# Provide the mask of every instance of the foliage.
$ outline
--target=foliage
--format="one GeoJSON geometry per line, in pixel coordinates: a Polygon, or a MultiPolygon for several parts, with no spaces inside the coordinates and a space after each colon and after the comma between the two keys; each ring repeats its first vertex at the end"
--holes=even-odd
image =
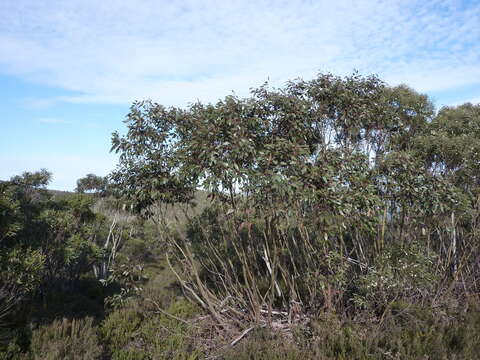
{"type": "Polygon", "coordinates": [[[35,173],[24,173],[0,184],[0,203],[3,210],[0,222],[4,222],[7,226],[2,228],[0,247],[0,298],[1,326],[7,333],[10,326],[15,323],[12,317],[14,312],[40,295],[47,296],[49,292],[74,288],[82,275],[91,270],[92,264],[98,260],[101,251],[95,241],[103,226],[103,219],[91,211],[93,201],[89,196],[77,194],[63,196],[58,199],[44,188],[52,176],[45,170],[35,173]]]}
{"type": "MultiPolygon", "coordinates": [[[[466,105],[453,109],[443,109],[435,116],[433,105],[427,97],[405,86],[389,87],[375,76],[364,77],[356,73],[345,78],[324,74],[310,81],[295,80],[278,90],[263,86],[244,99],[229,96],[215,104],[192,103],[187,109],[168,108],[148,101],[134,103],[127,118],[128,133],[124,136],[114,133],[111,148],[120,154],[120,164],[111,177],[119,190],[140,214],[150,216],[155,202],[189,203],[198,187],[208,193],[211,203],[202,214],[190,220],[186,237],[163,227],[173,256],[182,266],[178,275],[188,295],[216,317],[225,299],[232,299],[233,307],[245,310],[250,320],[259,321],[265,309],[278,308],[292,313],[299,305],[304,313],[314,313],[322,309],[348,311],[354,298],[358,305],[367,300],[374,309],[399,298],[421,304],[452,288],[460,275],[476,279],[480,273],[474,259],[479,250],[474,213],[478,207],[475,191],[458,181],[465,169],[473,169],[478,158],[475,151],[461,154],[462,124],[475,134],[479,107],[466,105]],[[451,134],[458,135],[451,147],[441,140],[451,134]]],[[[475,279],[460,297],[475,292],[478,283],[475,279]]]]}
{"type": "Polygon", "coordinates": [[[260,329],[248,339],[236,348],[228,349],[222,355],[225,360],[248,360],[252,359],[259,360],[286,360],[309,359],[307,351],[303,350],[303,351],[293,344],[287,342],[264,329],[260,329]]]}
{"type": "Polygon", "coordinates": [[[157,315],[152,313],[156,307],[152,307],[152,301],[138,303],[134,301],[124,308],[119,309],[111,313],[103,323],[101,329],[102,336],[111,354],[111,359],[178,359],[193,360],[198,358],[198,353],[191,346],[188,334],[192,333],[188,326],[175,318],[187,319],[197,313],[198,309],[190,303],[183,301],[174,302],[165,310],[165,314],[161,313],[157,315]]]}
{"type": "Polygon", "coordinates": [[[91,318],[69,320],[64,318],[63,320],[55,320],[52,324],[44,326],[33,331],[31,347],[34,359],[51,360],[71,359],[74,360],[91,360],[100,359],[102,354],[102,349],[98,341],[96,331],[93,327],[93,319],[91,318]]]}
{"type": "Polygon", "coordinates": [[[369,322],[357,324],[351,321],[344,321],[334,314],[326,314],[321,318],[309,329],[309,333],[299,334],[297,338],[303,347],[309,348],[307,358],[318,359],[414,359],[450,359],[454,358],[473,359],[477,357],[476,353],[479,349],[478,334],[479,319],[476,311],[465,315],[456,314],[447,320],[443,315],[428,308],[400,302],[394,302],[381,323],[369,322]]]}
{"type": "Polygon", "coordinates": [[[143,273],[143,266],[133,264],[128,261],[125,263],[120,264],[117,266],[113,267],[111,273],[104,284],[113,283],[120,287],[120,292],[113,295],[105,299],[106,305],[115,308],[124,304],[132,297],[138,296],[142,290],[142,284],[147,278],[143,273]]]}
{"type": "Polygon", "coordinates": [[[379,311],[398,299],[410,299],[410,301],[420,301],[428,298],[435,291],[435,285],[438,281],[434,266],[436,259],[433,254],[426,254],[421,246],[417,243],[412,243],[402,247],[395,245],[386,249],[375,259],[376,263],[366,271],[364,275],[360,276],[357,282],[358,288],[354,300],[358,305],[366,306],[373,310],[379,311]]]}
{"type": "Polygon", "coordinates": [[[107,192],[108,184],[108,178],[98,176],[94,174],[87,174],[86,176],[77,180],[77,186],[75,191],[79,193],[91,193],[96,195],[105,196],[107,192]]]}

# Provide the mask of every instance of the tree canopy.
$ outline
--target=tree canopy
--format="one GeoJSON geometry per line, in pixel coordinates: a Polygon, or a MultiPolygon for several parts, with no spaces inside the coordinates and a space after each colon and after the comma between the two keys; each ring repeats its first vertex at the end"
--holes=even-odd
{"type": "Polygon", "coordinates": [[[87,174],[86,176],[77,180],[77,186],[75,191],[79,193],[92,193],[98,195],[104,196],[106,194],[108,183],[107,177],[101,177],[94,174],[87,174]]]}
{"type": "Polygon", "coordinates": [[[470,128],[478,118],[478,106],[468,105],[457,108],[444,108],[435,116],[434,108],[429,98],[405,86],[389,87],[375,76],[365,77],[355,74],[344,79],[326,73],[310,81],[297,80],[287,83],[283,89],[271,89],[266,85],[252,91],[251,97],[243,99],[229,96],[215,104],[194,103],[186,109],[168,108],[150,101],[135,102],[127,118],[128,133],[122,137],[117,132],[113,134],[112,149],[120,154],[120,163],[112,178],[122,193],[135,200],[138,210],[145,209],[156,201],[177,202],[188,201],[198,188],[233,197],[234,193],[273,193],[267,189],[275,185],[276,180],[304,189],[323,188],[319,171],[328,173],[328,162],[335,162],[339,159],[355,157],[359,166],[380,171],[387,168],[382,163],[397,156],[416,162],[432,175],[435,166],[453,170],[460,177],[459,166],[463,159],[476,159],[474,145],[477,141],[473,130],[455,125],[463,116],[463,121],[470,121],[470,128]],[[464,144],[467,134],[471,139],[470,154],[465,152],[464,144]],[[460,133],[454,138],[447,134],[454,130],[454,126],[460,133]]]}

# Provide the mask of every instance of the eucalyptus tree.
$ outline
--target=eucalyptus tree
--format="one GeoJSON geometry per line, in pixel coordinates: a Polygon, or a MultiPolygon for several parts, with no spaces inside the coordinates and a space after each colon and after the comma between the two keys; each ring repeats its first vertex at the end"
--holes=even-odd
{"type": "Polygon", "coordinates": [[[108,182],[107,178],[95,175],[96,174],[87,174],[86,176],[77,180],[77,186],[75,191],[79,193],[92,193],[98,195],[105,195],[107,190],[108,182]]]}
{"type": "MultiPolygon", "coordinates": [[[[310,81],[298,80],[288,82],[282,89],[272,89],[266,84],[252,91],[248,98],[228,96],[214,104],[193,103],[186,108],[167,108],[151,101],[134,102],[125,121],[128,129],[126,135],[112,134],[112,150],[120,154],[120,161],[111,178],[121,195],[129,197],[138,213],[149,216],[154,203],[189,203],[199,188],[207,192],[211,202],[204,213],[190,222],[186,240],[173,235],[170,240],[182,260],[191,296],[211,310],[231,295],[257,318],[264,303],[286,306],[295,300],[310,308],[348,303],[347,293],[373,290],[360,284],[369,275],[391,273],[390,281],[404,284],[432,284],[434,265],[448,276],[447,268],[452,264],[452,231],[457,234],[458,224],[449,222],[452,215],[464,211],[462,193],[455,189],[446,173],[435,171],[436,162],[443,161],[443,168],[458,170],[469,163],[447,152],[448,146],[437,151],[439,129],[446,134],[445,119],[451,114],[444,108],[437,116],[429,98],[405,86],[390,87],[375,76],[363,76],[355,73],[345,78],[323,73],[310,81]],[[411,260],[425,265],[419,274],[394,270],[402,261],[407,265],[411,260]],[[201,282],[202,275],[210,279],[207,285],[201,282]]],[[[417,296],[416,291],[389,293],[395,287],[391,283],[382,285],[382,299],[393,299],[399,294],[417,296]]],[[[475,113],[468,105],[462,112],[475,113]]],[[[457,249],[456,258],[465,249],[457,249]]],[[[469,120],[472,132],[476,125],[469,120]]]]}
{"type": "Polygon", "coordinates": [[[112,149],[120,154],[120,163],[112,178],[120,186],[120,190],[138,201],[138,209],[148,207],[155,199],[172,202],[189,200],[196,188],[200,187],[217,192],[233,192],[239,189],[246,191],[254,176],[275,175],[283,176],[294,170],[295,166],[307,166],[323,156],[322,152],[337,149],[344,151],[356,151],[367,156],[377,152],[384,152],[391,147],[383,137],[403,126],[401,122],[413,116],[398,99],[410,90],[390,89],[375,76],[365,77],[355,74],[344,79],[326,73],[309,82],[301,80],[289,82],[284,89],[272,90],[266,85],[252,91],[252,96],[243,100],[231,95],[213,104],[195,103],[186,109],[168,108],[150,101],[135,102],[126,120],[129,132],[123,137],[114,132],[112,149]]]}

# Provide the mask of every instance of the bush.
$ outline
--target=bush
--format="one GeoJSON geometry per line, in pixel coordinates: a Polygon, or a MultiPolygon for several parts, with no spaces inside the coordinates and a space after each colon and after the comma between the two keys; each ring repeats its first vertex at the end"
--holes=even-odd
{"type": "Polygon", "coordinates": [[[287,342],[280,337],[274,335],[265,329],[259,329],[256,332],[233,348],[231,348],[224,352],[223,359],[228,360],[289,360],[308,359],[309,355],[307,351],[301,350],[294,344],[287,342]]]}
{"type": "Polygon", "coordinates": [[[136,341],[138,338],[138,330],[145,316],[136,309],[132,308],[121,308],[111,313],[103,322],[100,330],[103,341],[106,345],[109,352],[112,356],[112,359],[142,359],[147,358],[140,354],[140,349],[141,345],[136,341]]]}
{"type": "Polygon", "coordinates": [[[19,344],[15,341],[11,341],[5,349],[0,349],[0,360],[30,360],[29,355],[24,352],[19,344]]]}
{"type": "Polygon", "coordinates": [[[396,244],[391,244],[379,254],[376,256],[374,265],[368,268],[364,274],[361,274],[355,284],[357,287],[354,301],[359,305],[366,306],[371,310],[381,311],[392,301],[399,299],[407,299],[412,302],[420,302],[432,296],[438,281],[438,274],[436,274],[434,266],[436,259],[433,253],[427,254],[425,247],[416,242],[412,242],[403,246],[396,244]]]}
{"type": "Polygon", "coordinates": [[[465,314],[452,314],[448,316],[437,313],[430,308],[402,302],[392,303],[380,322],[368,320],[362,324],[341,318],[337,315],[329,314],[320,317],[303,333],[296,338],[312,359],[354,359],[358,360],[389,359],[477,359],[480,348],[480,313],[476,308],[465,314]]]}
{"type": "Polygon", "coordinates": [[[102,348],[99,343],[96,330],[93,326],[93,319],[89,317],[82,319],[74,319],[70,320],[66,319],[53,321],[50,325],[45,325],[33,331],[31,342],[31,352],[34,359],[45,360],[62,360],[66,359],[77,360],[91,360],[100,359],[102,354],[102,348]]]}
{"type": "Polygon", "coordinates": [[[199,353],[194,349],[189,335],[192,329],[183,322],[174,318],[187,319],[198,313],[198,308],[190,302],[180,300],[171,304],[165,311],[170,316],[158,311],[153,303],[137,299],[128,304],[127,308],[118,309],[110,314],[103,323],[101,329],[102,337],[107,346],[112,359],[123,360],[166,359],[196,359],[199,353]]]}

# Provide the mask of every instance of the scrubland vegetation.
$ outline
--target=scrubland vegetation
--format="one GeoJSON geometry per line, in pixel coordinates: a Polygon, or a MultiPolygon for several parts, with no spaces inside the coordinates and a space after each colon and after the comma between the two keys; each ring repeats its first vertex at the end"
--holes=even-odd
{"type": "Polygon", "coordinates": [[[467,104],[435,110],[429,98],[405,86],[389,87],[377,78],[355,74],[344,78],[322,73],[311,81],[295,80],[276,90],[263,85],[244,100],[231,95],[215,104],[194,103],[185,109],[168,108],[150,101],[135,102],[126,118],[127,134],[113,133],[111,149],[120,155],[118,167],[105,179],[91,174],[79,180],[76,194],[46,191],[50,175],[46,170],[21,175],[0,183],[0,359],[477,359],[480,352],[480,105],[467,104]]]}

